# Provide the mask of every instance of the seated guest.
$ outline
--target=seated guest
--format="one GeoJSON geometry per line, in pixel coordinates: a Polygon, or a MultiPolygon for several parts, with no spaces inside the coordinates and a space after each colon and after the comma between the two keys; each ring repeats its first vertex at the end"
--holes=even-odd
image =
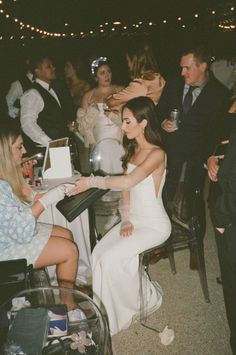
{"type": "MultiPolygon", "coordinates": [[[[166,241],[171,232],[171,225],[162,201],[162,189],[164,184],[166,172],[166,156],[160,139],[154,103],[149,97],[139,97],[129,101],[124,106],[122,112],[122,129],[124,133],[124,138],[123,142],[125,153],[123,160],[124,175],[107,177],[82,177],[76,182],[75,187],[68,191],[69,196],[86,190],[93,187],[118,190],[122,191],[123,201],[121,208],[122,221],[108,232],[95,247],[92,254],[93,276],[93,288],[95,299],[99,305],[103,304],[107,312],[111,334],[113,335],[120,331],[129,327],[134,319],[139,316],[140,303],[139,260],[139,254],[147,249],[161,244],[166,241]]],[[[144,275],[146,284],[145,290],[147,302],[147,313],[153,312],[161,306],[162,300],[162,294],[159,286],[149,280],[147,275],[144,275]]]]}
{"type": "Polygon", "coordinates": [[[56,272],[59,285],[64,287],[73,288],[76,279],[78,259],[78,250],[76,245],[73,241],[73,237],[71,232],[63,227],[37,222],[37,219],[44,210],[53,204],[64,198],[65,190],[65,186],[62,185],[48,191],[47,193],[36,196],[29,185],[24,182],[22,171],[22,156],[25,152],[21,132],[15,124],[2,125],[0,129],[0,261],[23,258],[27,259],[27,264],[32,264],[35,269],[52,265],[56,265],[56,272]]]}
{"type": "Polygon", "coordinates": [[[32,152],[36,151],[36,146],[46,147],[48,142],[53,139],[62,138],[69,135],[69,131],[67,127],[68,121],[73,120],[73,108],[70,104],[67,97],[61,88],[61,87],[54,85],[54,81],[56,78],[55,68],[50,58],[44,54],[40,54],[31,58],[31,69],[36,79],[32,89],[25,92],[20,101],[21,103],[21,107],[20,120],[23,132],[25,133],[26,137],[25,144],[26,142],[27,151],[31,150],[32,152]]]}
{"type": "Polygon", "coordinates": [[[153,101],[155,105],[157,105],[163,89],[165,85],[165,79],[160,75],[158,65],[155,58],[152,50],[149,45],[137,46],[131,46],[126,52],[126,56],[130,74],[131,81],[129,85],[125,88],[117,93],[114,94],[107,99],[106,104],[111,108],[121,105],[125,103],[129,100],[135,97],[144,96],[150,97],[153,101]]]}

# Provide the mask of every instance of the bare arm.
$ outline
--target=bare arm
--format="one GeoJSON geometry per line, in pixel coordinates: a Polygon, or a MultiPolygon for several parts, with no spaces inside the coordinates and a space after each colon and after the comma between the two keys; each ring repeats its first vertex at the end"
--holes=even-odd
{"type": "Polygon", "coordinates": [[[142,81],[136,80],[137,81],[132,81],[127,87],[112,95],[106,100],[107,105],[111,108],[122,105],[131,99],[140,96],[146,96],[147,92],[147,89],[145,85],[143,85],[142,81]]]}
{"type": "Polygon", "coordinates": [[[90,188],[95,187],[103,189],[120,190],[128,190],[137,184],[151,174],[159,167],[163,164],[165,157],[165,152],[161,149],[155,149],[149,154],[143,162],[134,169],[131,173],[125,175],[119,176],[105,177],[82,177],[75,183],[75,187],[70,190],[67,194],[70,196],[84,191],[90,188]]]}
{"type": "Polygon", "coordinates": [[[130,236],[133,232],[134,228],[133,224],[130,221],[130,192],[128,191],[122,191],[122,197],[120,201],[120,206],[119,208],[121,216],[121,220],[120,235],[124,237],[130,236]]]}
{"type": "Polygon", "coordinates": [[[44,208],[42,204],[37,200],[36,200],[31,207],[33,217],[34,216],[37,220],[41,214],[44,210],[44,208]]]}
{"type": "Polygon", "coordinates": [[[81,108],[85,110],[87,110],[90,96],[91,96],[92,91],[90,90],[87,92],[86,92],[82,98],[81,103],[81,108]]]}

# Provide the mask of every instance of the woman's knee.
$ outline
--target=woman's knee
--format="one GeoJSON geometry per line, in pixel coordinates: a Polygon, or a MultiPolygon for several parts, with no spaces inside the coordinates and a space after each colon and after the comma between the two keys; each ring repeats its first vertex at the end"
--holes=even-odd
{"type": "Polygon", "coordinates": [[[67,229],[65,229],[66,237],[68,239],[72,241],[74,241],[73,235],[71,230],[67,229]]]}
{"type": "Polygon", "coordinates": [[[68,239],[67,243],[66,248],[68,258],[78,259],[79,257],[79,250],[77,244],[73,241],[69,241],[68,239]]]}
{"type": "Polygon", "coordinates": [[[68,239],[72,241],[75,239],[73,239],[73,235],[71,231],[71,230],[68,229],[61,226],[54,225],[52,230],[52,234],[53,236],[62,237],[66,239],[68,239]]]}

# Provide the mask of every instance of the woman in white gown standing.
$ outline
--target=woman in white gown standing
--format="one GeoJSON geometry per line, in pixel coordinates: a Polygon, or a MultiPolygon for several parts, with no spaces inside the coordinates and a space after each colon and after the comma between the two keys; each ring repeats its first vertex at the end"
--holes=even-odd
{"type": "MultiPolygon", "coordinates": [[[[164,184],[166,171],[166,156],[163,148],[158,130],[155,106],[151,99],[146,97],[138,97],[127,102],[122,109],[122,129],[124,133],[123,143],[125,150],[125,154],[123,158],[123,166],[126,172],[124,176],[112,177],[97,177],[81,178],[76,182],[76,186],[69,192],[69,196],[92,187],[98,187],[104,189],[122,189],[123,200],[121,208],[122,221],[106,234],[94,249],[92,254],[93,282],[94,296],[99,305],[103,303],[108,315],[111,336],[129,326],[139,313],[140,303],[140,288],[138,266],[139,268],[139,255],[142,251],[161,244],[168,239],[171,232],[171,225],[162,201],[162,189],[164,184]]],[[[146,283],[147,287],[146,294],[148,313],[155,311],[162,304],[162,297],[158,287],[148,279],[146,283]]]]}

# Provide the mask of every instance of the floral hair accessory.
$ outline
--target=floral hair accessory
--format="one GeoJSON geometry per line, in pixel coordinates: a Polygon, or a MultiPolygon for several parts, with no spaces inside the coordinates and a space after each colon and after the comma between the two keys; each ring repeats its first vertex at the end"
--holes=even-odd
{"type": "Polygon", "coordinates": [[[95,73],[95,68],[97,68],[99,66],[100,62],[105,62],[107,61],[107,57],[100,57],[92,61],[91,67],[91,71],[94,76],[95,73]]]}

